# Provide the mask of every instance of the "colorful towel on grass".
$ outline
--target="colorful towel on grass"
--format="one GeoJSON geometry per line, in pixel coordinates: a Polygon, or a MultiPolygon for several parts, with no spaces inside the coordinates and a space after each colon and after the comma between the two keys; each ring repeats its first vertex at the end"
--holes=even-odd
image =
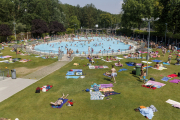
{"type": "Polygon", "coordinates": [[[113,87],[113,84],[109,83],[111,84],[100,84],[100,88],[101,88],[113,87]]]}
{"type": "Polygon", "coordinates": [[[165,81],[166,81],[166,82],[170,79],[172,78],[166,77],[165,77],[160,80],[165,81]]]}
{"type": "Polygon", "coordinates": [[[148,84],[151,85],[149,84],[153,85],[164,86],[166,85],[166,84],[154,81],[149,80],[146,84],[150,83],[148,84]]]}
{"type": "Polygon", "coordinates": [[[113,91],[111,92],[104,92],[105,97],[112,95],[121,94],[113,91]]]}
{"type": "Polygon", "coordinates": [[[115,63],[115,66],[120,67],[124,66],[121,64],[122,65],[118,65],[118,63],[115,63]]]}
{"type": "Polygon", "coordinates": [[[47,91],[53,87],[53,85],[44,85],[46,86],[42,86],[40,89],[42,90],[44,87],[46,90],[47,91]]]}
{"type": "Polygon", "coordinates": [[[124,58],[116,57],[116,59],[122,59],[124,58]]]}
{"type": "Polygon", "coordinates": [[[111,77],[111,75],[107,76],[105,73],[102,75],[109,77],[111,77]]]}
{"type": "Polygon", "coordinates": [[[163,62],[164,65],[171,65],[169,63],[163,62]]]}
{"type": "Polygon", "coordinates": [[[162,62],[162,60],[151,60],[154,62],[162,62]]]}
{"type": "MultiPolygon", "coordinates": [[[[142,61],[143,63],[147,63],[147,61],[142,61]]],[[[151,64],[153,62],[148,62],[148,64],[151,64]]]]}
{"type": "Polygon", "coordinates": [[[82,73],[82,69],[70,69],[75,72],[80,72],[81,71],[82,73]]]}
{"type": "Polygon", "coordinates": [[[72,78],[77,79],[81,76],[65,76],[67,79],[72,78]]]}
{"type": "Polygon", "coordinates": [[[176,105],[174,104],[179,105],[180,105],[180,103],[176,101],[170,99],[169,98],[166,102],[172,105],[176,105]]]}
{"type": "Polygon", "coordinates": [[[142,108],[144,109],[139,109],[140,113],[144,116],[145,116],[149,119],[152,119],[154,115],[154,114],[151,108],[142,108]]]}
{"type": "Polygon", "coordinates": [[[151,66],[152,69],[161,70],[168,69],[165,67],[159,67],[159,69],[152,67],[151,66]]]}
{"type": "Polygon", "coordinates": [[[68,99],[64,99],[62,104],[58,106],[52,105],[50,106],[53,108],[62,108],[64,104],[68,101],[68,99]]]}
{"type": "Polygon", "coordinates": [[[95,85],[96,86],[100,87],[101,86],[95,83],[92,85],[91,86],[92,89],[95,85]]]}
{"type": "Polygon", "coordinates": [[[134,66],[136,65],[129,63],[125,63],[129,66],[134,66]]]}
{"type": "Polygon", "coordinates": [[[174,74],[170,74],[172,75],[168,75],[167,77],[174,78],[174,77],[178,77],[178,75],[174,74]]]}
{"type": "Polygon", "coordinates": [[[124,69],[121,69],[117,72],[126,71],[127,71],[127,69],[123,68],[124,69]]]}
{"type": "MultiPolygon", "coordinates": [[[[149,68],[153,67],[152,66],[148,66],[148,69],[149,68]]],[[[143,69],[146,69],[147,67],[143,67],[143,69]]]]}
{"type": "Polygon", "coordinates": [[[115,91],[111,88],[100,88],[99,91],[105,92],[110,91],[108,92],[113,91],[115,91]]]}
{"type": "Polygon", "coordinates": [[[177,83],[177,85],[180,81],[179,79],[175,79],[168,82],[174,83],[177,83]]]}
{"type": "Polygon", "coordinates": [[[105,96],[105,94],[104,96],[101,92],[97,91],[95,92],[90,92],[90,100],[103,100],[105,96]]]}
{"type": "Polygon", "coordinates": [[[68,71],[66,75],[74,75],[74,71],[68,71]]]}
{"type": "Polygon", "coordinates": [[[103,59],[101,59],[102,61],[107,62],[113,62],[111,61],[107,61],[103,59]]]}
{"type": "Polygon", "coordinates": [[[144,87],[155,90],[157,88],[155,87],[151,87],[151,88],[144,85],[141,86],[144,87]]]}
{"type": "Polygon", "coordinates": [[[110,68],[107,66],[99,66],[89,65],[89,69],[101,69],[110,68]]]}

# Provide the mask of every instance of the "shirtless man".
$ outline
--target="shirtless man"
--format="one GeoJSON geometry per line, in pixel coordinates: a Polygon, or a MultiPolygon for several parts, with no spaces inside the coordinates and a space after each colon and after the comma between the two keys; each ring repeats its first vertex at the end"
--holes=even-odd
{"type": "Polygon", "coordinates": [[[56,101],[55,103],[51,102],[49,103],[56,106],[61,106],[59,105],[63,104],[64,99],[66,99],[69,94],[67,94],[64,98],[64,94],[63,92],[63,96],[56,101]]]}
{"type": "Polygon", "coordinates": [[[106,58],[106,61],[109,61],[108,55],[106,58]]]}
{"type": "Polygon", "coordinates": [[[111,80],[113,78],[114,79],[114,83],[116,83],[115,76],[117,76],[117,73],[115,67],[114,69],[114,65],[112,65],[112,69],[109,71],[105,73],[105,74],[109,76],[110,74],[111,76],[111,80]],[[110,72],[112,73],[107,73],[110,72]]]}

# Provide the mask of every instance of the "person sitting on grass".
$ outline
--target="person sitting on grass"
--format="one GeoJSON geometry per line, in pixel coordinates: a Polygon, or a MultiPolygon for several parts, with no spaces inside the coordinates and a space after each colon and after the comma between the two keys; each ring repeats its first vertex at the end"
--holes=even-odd
{"type": "Polygon", "coordinates": [[[154,65],[154,69],[155,68],[159,69],[159,65],[160,67],[159,62],[156,62],[156,65],[154,65]]]}
{"type": "Polygon", "coordinates": [[[124,65],[120,63],[120,59],[118,62],[118,66],[122,66],[121,67],[124,65]]]}
{"type": "Polygon", "coordinates": [[[90,58],[90,60],[91,64],[95,63],[93,59],[94,58],[90,58]]]}
{"type": "Polygon", "coordinates": [[[88,59],[91,59],[91,57],[92,56],[88,55],[88,59]]]}
{"type": "Polygon", "coordinates": [[[180,59],[177,59],[177,63],[176,61],[175,66],[176,64],[180,64],[180,59]]]}
{"type": "Polygon", "coordinates": [[[112,60],[116,61],[118,59],[113,59],[112,56],[110,56],[110,60],[112,60]]]}
{"type": "Polygon", "coordinates": [[[69,94],[67,94],[64,98],[64,94],[63,92],[63,96],[56,101],[55,103],[51,102],[50,103],[51,105],[60,106],[62,104],[63,104],[64,99],[66,99],[69,94]]]}
{"type": "Polygon", "coordinates": [[[109,61],[108,55],[106,58],[106,61],[109,61]]]}
{"type": "Polygon", "coordinates": [[[114,83],[116,83],[115,76],[117,76],[117,73],[115,67],[114,69],[114,65],[112,65],[112,69],[109,71],[104,73],[106,74],[104,75],[111,76],[111,80],[113,78],[114,79],[114,83]],[[112,73],[109,73],[110,72],[112,73]]]}
{"type": "Polygon", "coordinates": [[[9,62],[13,62],[13,60],[10,56],[9,62]]]}

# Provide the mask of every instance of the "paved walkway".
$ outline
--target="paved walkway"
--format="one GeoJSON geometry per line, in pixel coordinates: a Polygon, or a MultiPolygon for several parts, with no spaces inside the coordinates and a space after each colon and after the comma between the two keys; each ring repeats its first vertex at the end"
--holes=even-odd
{"type": "Polygon", "coordinates": [[[20,91],[32,84],[36,82],[38,80],[29,79],[25,79],[21,78],[13,79],[10,78],[0,81],[0,102],[1,102],[15,94],[20,91]]]}
{"type": "Polygon", "coordinates": [[[59,69],[65,65],[70,62],[70,58],[66,58],[68,57],[66,56],[65,55],[61,61],[58,61],[40,69],[28,75],[23,77],[24,78],[18,78],[14,79],[8,78],[4,80],[1,80],[0,83],[0,102],[1,102],[15,94],[20,91],[24,89],[34,83],[50,74],[59,69]]]}

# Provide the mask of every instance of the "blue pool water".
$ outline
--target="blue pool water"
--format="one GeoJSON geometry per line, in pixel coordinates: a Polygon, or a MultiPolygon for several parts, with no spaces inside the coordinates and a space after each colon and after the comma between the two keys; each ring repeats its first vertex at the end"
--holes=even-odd
{"type": "MultiPolygon", "coordinates": [[[[35,50],[40,51],[48,52],[46,51],[50,50],[57,51],[54,53],[58,53],[58,50],[59,46],[62,52],[63,50],[66,54],[67,49],[66,51],[65,47],[67,47],[69,49],[73,50],[75,53],[78,48],[79,53],[80,52],[88,52],[88,49],[89,45],[92,51],[92,47],[94,52],[99,52],[100,50],[103,51],[110,51],[114,50],[114,52],[117,52],[118,49],[122,50],[120,51],[124,51],[124,50],[129,48],[130,45],[127,45],[123,43],[118,40],[112,39],[114,38],[110,39],[112,38],[107,38],[93,37],[94,41],[91,41],[88,45],[88,41],[84,41],[82,40],[87,40],[86,38],[81,37],[81,38],[77,39],[79,38],[74,38],[74,40],[80,40],[82,41],[77,41],[71,42],[73,41],[67,42],[60,42],[62,43],[58,42],[50,43],[47,45],[47,43],[38,45],[39,46],[35,46],[35,50]]],[[[89,37],[88,40],[92,39],[93,38],[89,37]]]]}

